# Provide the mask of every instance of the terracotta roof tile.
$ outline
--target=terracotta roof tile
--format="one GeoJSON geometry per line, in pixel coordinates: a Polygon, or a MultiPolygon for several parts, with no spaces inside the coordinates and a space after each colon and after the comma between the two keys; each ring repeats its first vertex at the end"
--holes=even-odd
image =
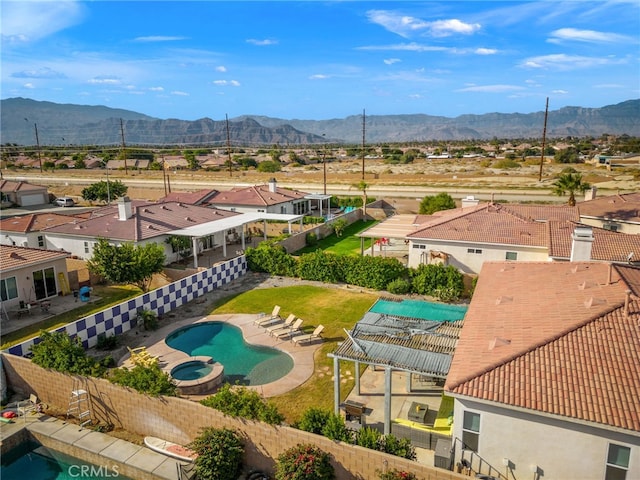
{"type": "Polygon", "coordinates": [[[0,272],[5,272],[25,267],[31,265],[37,264],[69,257],[69,252],[48,250],[24,247],[0,245],[0,272]]]}
{"type": "Polygon", "coordinates": [[[483,266],[475,292],[467,313],[445,388],[459,394],[510,405],[636,431],[640,431],[640,302],[636,294],[640,289],[640,270],[633,267],[590,262],[571,263],[567,262],[487,262],[483,266]],[[626,308],[628,289],[632,292],[626,308]],[[496,299],[511,299],[505,303],[496,299]]]}
{"type": "Polygon", "coordinates": [[[269,185],[257,185],[259,186],[240,187],[236,187],[230,190],[217,193],[210,201],[211,204],[224,205],[269,206],[304,198],[308,193],[276,187],[275,192],[271,192],[269,185]]]}
{"type": "Polygon", "coordinates": [[[621,220],[629,222],[636,222],[640,223],[640,193],[631,193],[627,194],[620,194],[598,197],[592,200],[583,202],[576,204],[581,216],[600,218],[612,220],[621,220]]]}
{"type": "Polygon", "coordinates": [[[55,213],[42,213],[40,214],[32,214],[16,217],[11,217],[0,219],[0,231],[27,233],[30,232],[40,231],[50,227],[72,222],[78,218],[70,215],[66,215],[55,213]]]}

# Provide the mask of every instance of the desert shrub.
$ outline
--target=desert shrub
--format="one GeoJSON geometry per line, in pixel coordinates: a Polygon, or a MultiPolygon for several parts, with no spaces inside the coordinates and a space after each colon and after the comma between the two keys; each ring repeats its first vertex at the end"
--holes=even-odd
{"type": "Polygon", "coordinates": [[[244,446],[239,436],[235,431],[225,428],[220,429],[209,427],[203,429],[201,433],[194,441],[189,444],[189,448],[198,453],[195,463],[195,469],[197,477],[202,479],[235,480],[240,476],[244,451],[244,446]]]}
{"type": "Polygon", "coordinates": [[[132,388],[139,392],[152,396],[177,396],[177,388],[175,383],[168,373],[162,371],[159,366],[156,364],[147,366],[137,365],[130,369],[124,367],[111,370],[108,378],[112,383],[132,388]]]}
{"type": "Polygon", "coordinates": [[[416,460],[416,452],[410,440],[405,438],[399,438],[391,434],[389,434],[382,437],[379,443],[379,449],[384,452],[390,454],[411,460],[416,460]]]}
{"type": "Polygon", "coordinates": [[[318,244],[318,238],[317,234],[313,232],[310,232],[306,234],[306,245],[309,246],[314,246],[318,244]]]}
{"type": "Polygon", "coordinates": [[[521,168],[521,164],[518,162],[512,159],[505,158],[503,159],[497,160],[497,161],[493,163],[492,167],[494,168],[501,169],[510,169],[521,168]]]}
{"type": "Polygon", "coordinates": [[[351,431],[346,425],[343,417],[334,413],[330,413],[321,431],[322,435],[332,440],[337,441],[350,442],[353,440],[351,431]]]}
{"type": "Polygon", "coordinates": [[[300,444],[287,450],[277,458],[275,473],[276,480],[331,480],[335,478],[334,468],[330,462],[330,458],[329,454],[310,444],[300,444]]]}
{"type": "Polygon", "coordinates": [[[386,290],[393,294],[397,294],[401,295],[408,294],[411,290],[411,283],[406,279],[402,278],[398,278],[398,279],[391,281],[387,286],[386,290]]]}
{"type": "Polygon", "coordinates": [[[200,401],[201,404],[218,410],[230,416],[262,421],[274,425],[280,424],[284,421],[284,417],[277,409],[274,405],[268,402],[255,391],[239,386],[232,387],[230,384],[226,383],[219,389],[217,393],[200,401]]]}
{"type": "Polygon", "coordinates": [[[79,338],[70,336],[64,332],[54,332],[40,331],[40,337],[41,341],[30,348],[33,355],[32,360],[35,364],[47,369],[51,369],[65,373],[76,374],[86,376],[102,376],[106,370],[103,364],[88,356],[85,351],[79,338]]]}
{"type": "Polygon", "coordinates": [[[316,434],[322,434],[322,431],[331,413],[330,411],[315,407],[311,407],[304,411],[300,419],[294,427],[304,431],[316,434]]]}
{"type": "Polygon", "coordinates": [[[158,327],[158,321],[157,316],[154,312],[150,310],[140,309],[137,313],[137,322],[142,324],[143,328],[148,331],[156,330],[158,327]]]}
{"type": "Polygon", "coordinates": [[[382,437],[382,435],[379,431],[374,429],[370,427],[364,427],[356,432],[355,437],[355,444],[365,448],[368,448],[374,450],[379,450],[380,445],[382,437]]]}

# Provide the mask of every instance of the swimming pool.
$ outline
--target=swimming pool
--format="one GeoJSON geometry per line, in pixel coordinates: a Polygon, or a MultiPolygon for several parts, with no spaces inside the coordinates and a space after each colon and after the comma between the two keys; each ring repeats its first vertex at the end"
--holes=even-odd
{"type": "Polygon", "coordinates": [[[287,354],[281,351],[270,347],[249,345],[244,340],[242,332],[238,327],[222,322],[203,322],[181,328],[173,332],[166,337],[165,341],[170,347],[184,352],[192,356],[207,356],[223,365],[225,378],[227,382],[234,384],[238,383],[242,385],[261,385],[273,382],[284,376],[293,369],[293,359],[287,354]]]}
{"type": "Polygon", "coordinates": [[[445,304],[416,300],[404,299],[400,301],[395,301],[380,299],[371,307],[370,311],[376,313],[416,318],[435,321],[455,321],[463,319],[467,310],[467,306],[445,304]]]}
{"type": "Polygon", "coordinates": [[[82,478],[88,478],[96,480],[131,480],[119,474],[117,465],[94,465],[79,459],[43,446],[33,441],[29,441],[21,444],[3,455],[0,470],[0,477],[4,480],[22,480],[26,479],[43,480],[64,480],[82,478]]]}

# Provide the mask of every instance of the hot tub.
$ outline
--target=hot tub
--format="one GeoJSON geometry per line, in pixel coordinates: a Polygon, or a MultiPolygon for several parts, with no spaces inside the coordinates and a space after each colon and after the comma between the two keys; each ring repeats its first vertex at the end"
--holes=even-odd
{"type": "Polygon", "coordinates": [[[213,358],[206,356],[192,356],[171,364],[167,368],[176,384],[181,395],[195,395],[212,393],[222,382],[224,377],[224,368],[219,362],[213,362],[213,358]]]}

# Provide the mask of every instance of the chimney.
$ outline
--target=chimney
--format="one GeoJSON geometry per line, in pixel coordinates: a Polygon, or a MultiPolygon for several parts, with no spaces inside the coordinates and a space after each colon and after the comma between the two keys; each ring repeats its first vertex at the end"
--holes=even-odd
{"type": "Polygon", "coordinates": [[[585,191],[585,196],[584,200],[587,201],[588,201],[592,200],[596,198],[597,188],[596,186],[592,186],[591,188],[585,191]]]}
{"type": "Polygon", "coordinates": [[[126,221],[132,217],[132,211],[131,200],[126,196],[117,199],[118,211],[118,221],[126,221]]]}
{"type": "Polygon", "coordinates": [[[461,200],[461,207],[464,208],[476,206],[479,204],[479,199],[476,199],[473,195],[469,195],[461,200]]]}
{"type": "Polygon", "coordinates": [[[276,180],[275,178],[271,178],[268,183],[270,192],[276,192],[276,180]]]}
{"type": "Polygon", "coordinates": [[[588,226],[577,226],[572,235],[572,246],[570,260],[571,262],[582,261],[587,261],[591,260],[592,245],[594,240],[592,228],[588,226]]]}

